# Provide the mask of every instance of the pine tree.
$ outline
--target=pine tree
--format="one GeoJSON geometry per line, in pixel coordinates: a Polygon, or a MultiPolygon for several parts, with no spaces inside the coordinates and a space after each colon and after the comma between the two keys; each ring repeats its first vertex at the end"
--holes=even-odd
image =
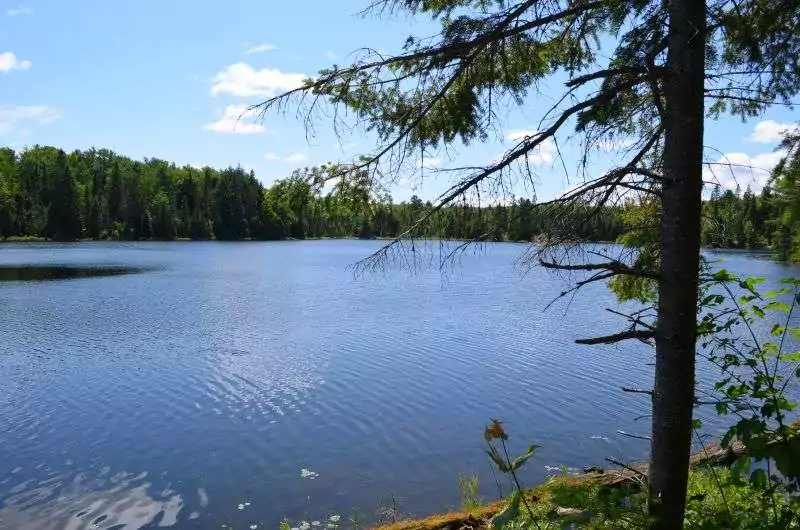
{"type": "Polygon", "coordinates": [[[52,174],[52,187],[50,191],[50,202],[48,212],[47,231],[50,238],[57,241],[72,241],[80,238],[82,233],[82,224],[79,214],[78,194],[76,185],[74,181],[65,152],[59,149],[52,174]]]}

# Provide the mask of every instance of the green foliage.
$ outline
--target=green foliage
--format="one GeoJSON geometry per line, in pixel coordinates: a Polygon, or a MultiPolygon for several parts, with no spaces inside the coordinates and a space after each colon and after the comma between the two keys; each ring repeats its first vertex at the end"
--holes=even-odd
{"type": "Polygon", "coordinates": [[[734,191],[728,190],[722,192],[717,188],[713,189],[710,198],[703,206],[702,242],[705,246],[716,248],[762,249],[769,247],[775,221],[781,215],[780,208],[775,201],[773,189],[765,187],[760,195],[756,196],[748,186],[743,195],[738,189],[734,191]]]}
{"type": "Polygon", "coordinates": [[[478,476],[475,474],[464,475],[466,474],[460,474],[458,478],[459,491],[461,504],[461,509],[465,511],[470,511],[479,507],[481,503],[478,493],[478,476]]]}
{"type": "Polygon", "coordinates": [[[502,528],[515,519],[519,517],[521,503],[523,496],[520,491],[514,491],[506,507],[490,519],[489,526],[492,528],[502,528]]]}
{"type": "MultiPolygon", "coordinates": [[[[335,165],[300,170],[266,188],[243,169],[180,168],[156,158],[138,162],[105,150],[77,151],[68,155],[53,147],[36,147],[19,153],[7,148],[0,149],[0,238],[101,239],[273,239],[323,237],[394,237],[409,229],[417,219],[433,208],[415,196],[407,203],[393,204],[389,196],[376,196],[365,173],[338,178],[330,193],[323,194],[321,185],[342,171],[335,165]]],[[[616,241],[639,251],[634,266],[648,270],[657,264],[659,206],[655,201],[608,206],[587,218],[588,207],[562,204],[539,205],[523,197],[506,204],[484,207],[458,203],[442,209],[417,235],[435,238],[530,241],[546,235],[593,241],[616,241]]],[[[759,249],[772,246],[780,259],[795,259],[800,256],[800,194],[796,176],[800,164],[795,157],[783,161],[774,172],[773,184],[756,197],[749,189],[743,194],[715,191],[704,205],[703,242],[712,247],[759,249]]],[[[623,299],[650,300],[655,296],[655,281],[635,276],[619,276],[611,282],[612,289],[623,299]]]]}
{"type": "Polygon", "coordinates": [[[796,500],[784,495],[769,495],[764,483],[753,482],[749,483],[735,480],[732,472],[722,468],[695,471],[690,476],[685,527],[689,529],[708,530],[726,528],[745,530],[767,529],[778,530],[800,528],[800,521],[796,512],[792,513],[798,507],[796,500]]]}
{"type": "MultiPolygon", "coordinates": [[[[634,259],[632,265],[634,269],[645,271],[655,271],[658,267],[659,246],[658,227],[660,216],[660,207],[657,201],[649,200],[648,201],[630,202],[625,205],[620,215],[620,219],[625,227],[623,233],[617,238],[617,242],[634,251],[634,259]]],[[[609,287],[621,301],[637,300],[644,303],[656,299],[658,283],[653,279],[636,275],[619,275],[609,280],[609,287]]]]}
{"type": "MultiPolygon", "coordinates": [[[[522,496],[515,494],[510,500],[507,508],[492,519],[492,527],[513,530],[536,528],[599,530],[640,530],[649,527],[650,521],[647,512],[645,492],[632,484],[610,486],[591,481],[551,482],[539,490],[543,496],[539,504],[533,507],[533,515],[519,509],[522,496]]],[[[800,527],[796,499],[784,495],[773,498],[764,495],[765,490],[757,485],[734,480],[732,472],[722,467],[697,469],[690,471],[684,525],[685,530],[715,530],[724,529],[747,530],[786,530],[800,527]],[[775,512],[781,515],[775,520],[775,512]]]]}
{"type": "Polygon", "coordinates": [[[736,485],[744,485],[758,492],[768,513],[757,515],[765,528],[787,528],[800,526],[797,492],[800,488],[800,430],[797,424],[792,425],[789,419],[798,404],[786,393],[800,377],[798,343],[800,328],[794,325],[792,317],[800,294],[800,279],[783,279],[781,288],[761,293],[759,289],[765,278],[740,278],[728,271],[720,270],[711,275],[704,287],[700,308],[701,317],[698,326],[698,335],[701,341],[699,353],[720,369],[721,377],[713,387],[719,397],[715,405],[717,414],[734,417],[735,421],[723,436],[721,442],[722,447],[731,448],[736,444],[743,446],[746,456],[739,457],[731,468],[729,483],[736,485]]]}
{"type": "MultiPolygon", "coordinates": [[[[409,229],[419,217],[431,212],[432,206],[415,196],[407,203],[394,204],[390,196],[375,194],[366,172],[340,177],[341,169],[334,165],[302,169],[266,188],[253,175],[240,168],[216,169],[180,167],[155,158],[137,162],[107,150],[77,151],[69,155],[50,147],[35,147],[18,154],[9,148],[0,150],[0,238],[32,237],[71,240],[82,238],[124,240],[148,239],[169,240],[174,239],[267,240],[324,237],[394,237],[409,229]],[[335,182],[329,194],[322,191],[325,182],[335,182]]],[[[584,212],[565,207],[537,205],[526,199],[484,208],[463,203],[440,210],[432,222],[417,232],[420,237],[528,241],[556,229],[571,230],[576,237],[592,240],[612,240],[620,234],[617,209],[611,207],[601,210],[590,223],[580,222],[584,212]]]]}

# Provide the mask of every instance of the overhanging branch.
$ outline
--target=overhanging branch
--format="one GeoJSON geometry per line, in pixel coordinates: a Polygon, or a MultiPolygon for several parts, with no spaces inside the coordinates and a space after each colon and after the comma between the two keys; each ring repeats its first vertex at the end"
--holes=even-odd
{"type": "Polygon", "coordinates": [[[656,337],[654,331],[640,330],[629,330],[610,335],[584,339],[578,339],[575,341],[577,344],[586,345],[611,344],[626,340],[635,339],[643,341],[648,341],[656,337]]]}

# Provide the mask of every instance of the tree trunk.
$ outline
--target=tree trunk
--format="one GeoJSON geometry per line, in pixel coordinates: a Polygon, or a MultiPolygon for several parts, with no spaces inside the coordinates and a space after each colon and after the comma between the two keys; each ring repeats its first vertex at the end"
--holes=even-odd
{"type": "Polygon", "coordinates": [[[681,529],[683,524],[690,452],[694,389],[695,351],[700,238],[704,104],[705,0],[670,0],[669,7],[668,55],[664,82],[665,114],[663,121],[665,129],[663,203],[661,225],[661,263],[659,285],[659,308],[656,335],[656,361],[654,390],[652,396],[653,411],[650,471],[650,515],[654,518],[652,528],[660,530],[681,529]]]}

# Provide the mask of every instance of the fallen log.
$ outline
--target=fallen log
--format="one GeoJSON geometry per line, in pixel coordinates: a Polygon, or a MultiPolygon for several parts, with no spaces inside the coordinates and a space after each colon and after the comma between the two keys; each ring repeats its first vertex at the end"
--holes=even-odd
{"type": "MultiPolygon", "coordinates": [[[[484,529],[491,518],[506,507],[506,502],[501,500],[478,508],[470,512],[453,512],[420,519],[401,520],[391,524],[381,526],[379,530],[473,530],[484,529]]],[[[647,476],[648,468],[647,464],[626,465],[612,460],[619,467],[609,470],[594,467],[586,468],[585,474],[562,478],[573,483],[584,481],[592,481],[598,484],[613,487],[632,482],[643,485],[643,481],[647,476]]],[[[746,454],[746,448],[742,442],[734,440],[728,448],[723,448],[717,444],[710,444],[690,456],[689,464],[691,468],[706,466],[728,466],[741,456],[746,454]]],[[[525,497],[532,502],[537,502],[549,484],[545,483],[525,491],[525,497]]],[[[556,514],[576,516],[583,513],[569,512],[569,507],[555,507],[556,514]]],[[[800,437],[800,420],[791,426],[796,434],[790,440],[800,437]]],[[[777,439],[773,444],[783,443],[777,439]]]]}
{"type": "MultiPolygon", "coordinates": [[[[691,469],[703,466],[730,466],[740,457],[747,454],[747,448],[740,440],[733,440],[727,449],[715,443],[705,446],[699,451],[692,454],[689,463],[691,469]]],[[[610,486],[620,485],[625,482],[648,477],[648,463],[640,463],[628,466],[612,460],[612,462],[621,468],[604,473],[614,478],[602,482],[610,486]]],[[[766,445],[771,446],[794,441],[800,437],[800,421],[794,423],[791,427],[795,433],[788,441],[780,440],[773,440],[766,445]]]]}

